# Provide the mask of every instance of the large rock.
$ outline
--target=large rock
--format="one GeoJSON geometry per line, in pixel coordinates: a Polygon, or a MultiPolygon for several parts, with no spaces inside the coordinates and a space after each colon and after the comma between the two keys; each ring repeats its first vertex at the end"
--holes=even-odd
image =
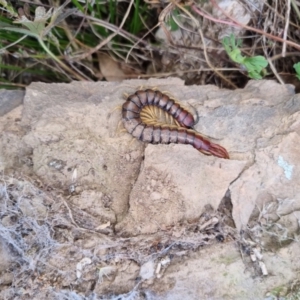
{"type": "Polygon", "coordinates": [[[161,228],[165,228],[185,220],[191,221],[199,218],[203,211],[204,206],[209,204],[215,209],[217,209],[221,200],[225,195],[231,182],[235,180],[246,165],[246,161],[226,160],[202,155],[190,146],[184,145],[171,145],[167,146],[157,145],[150,145],[146,147],[144,163],[137,180],[131,192],[130,199],[130,210],[124,221],[117,225],[117,229],[128,234],[144,234],[157,232],[161,228]]]}
{"type": "MultiPolygon", "coordinates": [[[[83,190],[99,190],[98,203],[116,214],[116,220],[121,221],[126,214],[129,204],[130,210],[125,221],[117,226],[118,230],[131,234],[155,232],[161,224],[162,218],[159,213],[163,212],[164,226],[175,224],[181,220],[195,219],[201,215],[203,206],[208,203],[216,208],[229,188],[233,202],[233,214],[236,225],[239,229],[246,225],[259,195],[267,190],[259,184],[261,176],[251,176],[251,180],[246,180],[250,190],[244,188],[244,193],[252,198],[246,201],[238,187],[247,175],[246,169],[265,168],[264,161],[256,160],[257,152],[274,147],[280,147],[281,138],[295,122],[291,117],[291,111],[297,114],[297,104],[295,100],[289,105],[293,96],[293,88],[286,86],[281,86],[269,81],[250,82],[244,90],[226,91],[211,86],[197,87],[186,87],[181,81],[175,79],[163,81],[127,81],[122,84],[88,83],[74,83],[70,85],[49,85],[38,83],[31,85],[26,94],[22,125],[30,126],[31,130],[23,139],[24,145],[32,159],[34,172],[50,185],[65,190],[79,193],[83,190]],[[187,105],[193,105],[199,115],[199,123],[195,126],[197,130],[227,148],[231,157],[230,161],[204,156],[190,146],[176,145],[149,146],[143,153],[143,143],[131,141],[130,135],[121,131],[119,106],[123,103],[123,92],[131,93],[140,85],[149,86],[156,86],[162,90],[171,90],[173,95],[187,105]],[[144,165],[140,168],[144,156],[144,165]]],[[[285,154],[278,152],[274,160],[285,159],[285,154]]],[[[282,190],[278,182],[274,182],[278,189],[282,190]]]]}
{"type": "Polygon", "coordinates": [[[129,293],[121,296],[163,299],[183,299],[188,293],[192,299],[257,299],[296,279],[299,266],[294,258],[298,255],[300,204],[299,167],[300,99],[291,86],[283,86],[270,81],[252,81],[242,90],[230,91],[211,86],[186,86],[179,79],[135,80],[118,83],[93,83],[49,84],[35,83],[28,87],[22,111],[20,106],[0,118],[0,167],[3,174],[1,181],[1,221],[3,266],[0,276],[1,291],[0,297],[16,299],[25,295],[34,299],[44,299],[93,297],[106,294],[109,300],[113,294],[129,293]],[[134,139],[122,128],[120,107],[124,101],[123,93],[131,93],[141,86],[158,88],[163,91],[169,91],[187,107],[193,106],[200,117],[195,129],[228,150],[231,160],[205,156],[189,145],[147,145],[134,139]],[[218,244],[211,248],[203,246],[214,243],[216,239],[227,242],[238,239],[239,250],[232,242],[222,246],[218,244]],[[231,209],[235,228],[221,225],[226,221],[231,209]],[[14,277],[9,276],[9,268],[19,268],[14,277]],[[191,250],[205,248],[190,257],[191,250]],[[258,274],[264,274],[266,279],[256,280],[258,274]],[[140,286],[145,292],[139,294],[140,286]],[[238,254],[243,253],[243,261],[238,254]]]}

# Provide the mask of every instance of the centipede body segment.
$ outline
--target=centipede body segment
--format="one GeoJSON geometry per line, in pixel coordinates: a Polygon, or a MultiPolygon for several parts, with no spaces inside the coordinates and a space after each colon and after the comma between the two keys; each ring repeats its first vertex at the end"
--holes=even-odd
{"type": "Polygon", "coordinates": [[[127,98],[122,107],[122,117],[124,126],[132,136],[142,141],[155,144],[161,143],[164,144],[174,143],[185,144],[190,144],[199,151],[207,155],[213,155],[222,158],[229,158],[227,151],[221,146],[211,142],[193,129],[195,122],[193,115],[174,100],[165,94],[151,89],[139,90],[127,98]],[[167,124],[163,124],[143,120],[142,115],[143,109],[148,106],[155,106],[169,114],[180,126],[167,124]]]}

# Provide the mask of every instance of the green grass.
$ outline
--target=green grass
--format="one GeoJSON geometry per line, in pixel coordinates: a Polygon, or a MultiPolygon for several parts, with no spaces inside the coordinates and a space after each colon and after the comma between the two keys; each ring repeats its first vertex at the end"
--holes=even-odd
{"type": "Polygon", "coordinates": [[[295,68],[296,73],[296,77],[300,80],[300,62],[299,62],[293,65],[294,70],[295,68]]]}
{"type": "MultiPolygon", "coordinates": [[[[6,1],[0,0],[0,49],[1,53],[0,64],[1,73],[0,84],[6,82],[21,84],[26,82],[22,78],[22,69],[16,78],[12,72],[18,72],[8,66],[16,66],[24,69],[28,80],[28,65],[42,73],[40,80],[48,82],[79,80],[99,81],[99,52],[103,52],[134,69],[148,77],[147,71],[153,70],[153,76],[160,72],[175,75],[178,69],[195,74],[195,82],[187,75],[189,84],[199,84],[197,77],[198,68],[213,72],[214,76],[207,74],[207,79],[200,82],[223,84],[223,81],[231,86],[242,87],[249,78],[259,79],[273,76],[268,65],[269,60],[274,70],[274,62],[283,73],[293,73],[292,66],[297,61],[291,57],[292,52],[286,54],[286,58],[280,56],[279,46],[275,47],[274,41],[270,38],[263,42],[261,35],[257,34],[258,43],[254,37],[250,38],[246,36],[240,42],[240,38],[232,35],[223,39],[223,46],[231,61],[238,65],[239,70],[231,64],[222,55],[214,62],[217,53],[222,53],[221,47],[207,48],[207,58],[203,59],[203,49],[194,43],[193,34],[197,33],[197,27],[193,28],[193,20],[191,16],[198,17],[192,3],[181,4],[181,2],[169,6],[170,2],[161,3],[157,5],[141,0],[135,0],[128,2],[113,0],[104,0],[86,1],[74,0],[49,2],[44,0],[40,6],[45,8],[45,15],[38,20],[34,21],[36,10],[39,6],[31,2],[14,1],[12,6],[8,6],[6,1]],[[171,53],[180,68],[176,68],[171,64],[166,66],[161,64],[161,56],[171,53]],[[166,37],[164,41],[156,40],[155,33],[159,27],[165,31],[166,37]],[[185,32],[185,38],[177,42],[176,38],[172,41],[172,31],[185,32]],[[14,22],[19,19],[18,13],[22,12],[23,4],[23,19],[18,23],[14,22]],[[125,21],[123,20],[130,4],[130,11],[125,21]],[[163,18],[162,23],[158,24],[159,13],[163,18]],[[51,7],[49,3],[55,3],[57,7],[51,7]],[[192,51],[199,50],[199,56],[192,51]],[[226,75],[233,79],[225,80],[226,75]],[[52,15],[48,12],[53,8],[52,15]],[[183,48],[186,52],[183,58],[183,48]],[[220,77],[221,81],[214,79],[220,77]],[[56,10],[61,7],[61,11],[56,10]],[[191,22],[190,26],[187,21],[191,22]]],[[[300,67],[295,71],[300,79],[300,67]]],[[[291,51],[293,47],[289,47],[286,51],[291,51]]],[[[178,74],[179,77],[186,77],[178,74]]]]}
{"type": "MultiPolygon", "coordinates": [[[[62,7],[61,11],[53,11],[49,15],[49,7],[45,9],[45,15],[38,20],[34,19],[37,7],[31,4],[24,11],[31,12],[29,17],[26,13],[27,20],[20,20],[17,24],[17,7],[10,7],[8,12],[4,1],[0,1],[1,12],[0,19],[0,49],[2,56],[0,60],[0,70],[4,72],[0,79],[0,88],[14,77],[14,71],[19,73],[19,82],[22,73],[40,75],[42,79],[51,82],[55,82],[59,80],[68,81],[72,79],[83,80],[88,78],[94,80],[93,75],[88,71],[94,67],[90,57],[76,62],[77,53],[82,54],[97,46],[101,41],[114,32],[106,27],[93,22],[89,21],[89,17],[117,27],[121,24],[127,7],[126,3],[113,0],[102,1],[98,0],[92,5],[73,0],[69,3],[68,7],[62,7]],[[75,9],[87,16],[86,21],[76,13],[75,9]],[[23,62],[16,65],[15,57],[19,58],[23,62]],[[75,60],[71,58],[72,68],[68,63],[68,58],[74,56],[75,60]],[[32,70],[27,68],[28,65],[35,65],[32,70]]],[[[146,29],[141,19],[147,20],[148,9],[145,3],[140,0],[136,0],[124,25],[123,29],[130,34],[141,36],[146,29]]],[[[110,42],[109,47],[116,53],[123,55],[124,45],[128,50],[133,44],[118,34],[110,42]]],[[[67,2],[61,1],[61,5],[67,2]]],[[[106,46],[103,50],[108,51],[106,46]]]]}

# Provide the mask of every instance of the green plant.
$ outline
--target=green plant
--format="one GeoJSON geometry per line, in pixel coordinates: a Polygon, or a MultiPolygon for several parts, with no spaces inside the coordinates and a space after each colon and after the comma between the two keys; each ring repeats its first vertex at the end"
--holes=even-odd
{"type": "Polygon", "coordinates": [[[32,37],[36,39],[40,45],[49,56],[53,59],[65,70],[69,70],[69,67],[62,63],[60,59],[51,51],[45,42],[46,41],[53,44],[58,47],[59,43],[58,39],[52,34],[51,29],[64,19],[70,14],[70,10],[66,15],[62,13],[63,6],[61,6],[56,9],[51,9],[46,12],[44,7],[37,7],[35,11],[35,16],[34,21],[30,21],[25,15],[13,22],[20,24],[28,28],[26,29],[10,25],[8,26],[4,23],[0,23],[0,29],[3,30],[20,33],[23,34],[23,37],[32,37]],[[46,27],[46,23],[49,18],[52,18],[47,26],[46,27]]]}
{"type": "Polygon", "coordinates": [[[136,40],[131,35],[141,36],[148,24],[152,22],[147,4],[140,0],[135,0],[128,14],[124,15],[128,8],[128,4],[114,0],[109,0],[105,2],[99,0],[93,1],[70,0],[56,2],[55,8],[46,9],[42,6],[47,7],[47,1],[38,7],[32,3],[18,8],[4,0],[0,0],[0,71],[2,75],[0,82],[0,88],[12,86],[24,87],[32,81],[59,82],[68,82],[73,79],[82,80],[95,80],[97,69],[97,57],[91,54],[96,52],[95,48],[103,42],[100,48],[122,59],[136,40]],[[119,30],[120,24],[126,18],[123,28],[119,30]]]}
{"type": "Polygon", "coordinates": [[[133,15],[130,21],[129,26],[127,26],[128,31],[134,34],[138,34],[143,28],[144,30],[144,24],[142,23],[140,15],[142,15],[146,16],[146,13],[147,7],[146,7],[140,3],[140,0],[136,0],[133,2],[135,2],[134,6],[133,15]]]}
{"type": "Polygon", "coordinates": [[[293,65],[294,70],[295,68],[296,73],[296,77],[300,80],[300,62],[299,62],[293,65]]]}
{"type": "MultiPolygon", "coordinates": [[[[177,6],[176,8],[172,10],[172,12],[168,15],[166,19],[166,23],[170,29],[171,31],[175,31],[179,29],[181,26],[182,20],[182,10],[180,10],[177,6]]],[[[180,9],[183,9],[189,11],[190,11],[190,7],[188,6],[182,6],[184,7],[180,9]]]]}
{"type": "Polygon", "coordinates": [[[262,56],[258,56],[248,57],[242,56],[241,51],[239,48],[241,45],[241,40],[235,40],[235,38],[233,34],[232,33],[229,37],[225,37],[222,41],[222,43],[229,57],[235,62],[242,65],[248,72],[249,77],[255,79],[260,79],[263,77],[263,73],[264,69],[268,66],[268,61],[262,56]]]}
{"type": "Polygon", "coordinates": [[[166,23],[169,27],[171,31],[175,31],[179,29],[179,25],[176,23],[175,19],[180,17],[180,12],[178,8],[176,8],[172,11],[172,15],[171,13],[166,20],[166,23]]]}

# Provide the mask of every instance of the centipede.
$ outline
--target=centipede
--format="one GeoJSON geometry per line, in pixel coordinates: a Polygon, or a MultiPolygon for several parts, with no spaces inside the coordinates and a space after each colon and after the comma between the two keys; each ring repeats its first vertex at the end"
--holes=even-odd
{"type": "Polygon", "coordinates": [[[122,107],[122,119],[124,127],[132,136],[141,141],[154,144],[168,144],[172,143],[183,144],[187,144],[191,145],[200,152],[206,155],[212,155],[220,158],[229,159],[229,155],[226,149],[221,146],[210,141],[194,129],[195,121],[193,114],[183,107],[175,100],[167,95],[157,90],[149,89],[144,90],[139,90],[128,96],[122,107]],[[165,112],[166,115],[170,117],[171,121],[164,123],[158,122],[145,117],[145,107],[156,107],[165,112]]]}

